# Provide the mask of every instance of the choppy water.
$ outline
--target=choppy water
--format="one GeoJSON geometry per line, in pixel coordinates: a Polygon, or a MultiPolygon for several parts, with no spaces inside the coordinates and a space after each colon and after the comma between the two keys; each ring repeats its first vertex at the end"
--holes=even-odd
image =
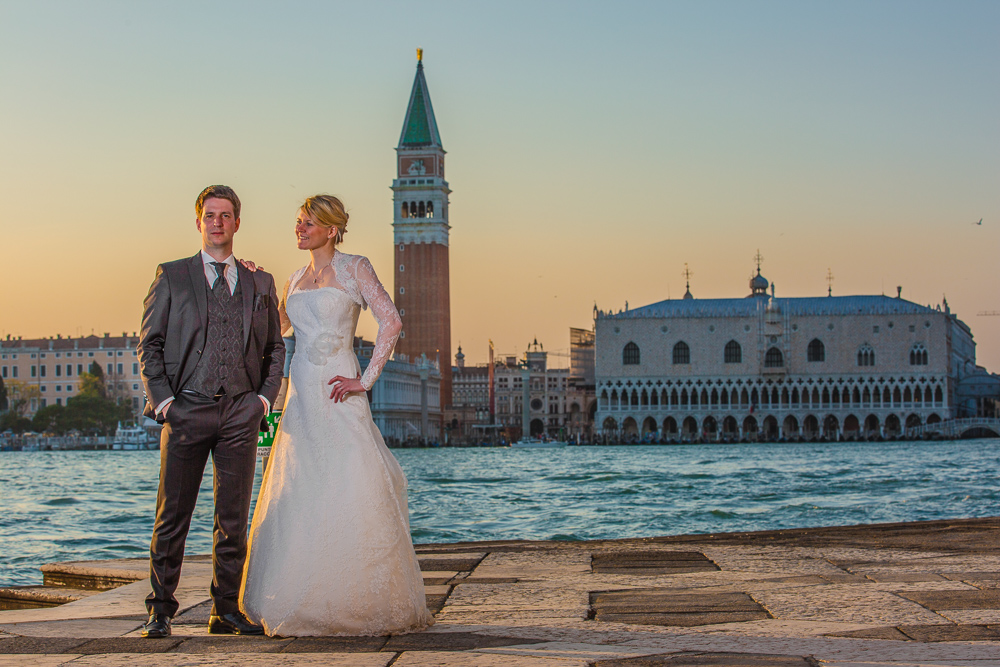
{"type": "MultiPolygon", "coordinates": [[[[394,450],[410,481],[411,527],[415,543],[497,539],[591,539],[903,521],[1000,515],[1000,439],[944,442],[780,444],[619,447],[586,447],[544,450],[480,449],[394,450]]],[[[154,512],[159,462],[159,452],[0,452],[0,585],[40,583],[39,565],[54,561],[146,556],[154,512]]],[[[211,468],[206,473],[188,542],[188,553],[208,553],[211,545],[211,468]]]]}

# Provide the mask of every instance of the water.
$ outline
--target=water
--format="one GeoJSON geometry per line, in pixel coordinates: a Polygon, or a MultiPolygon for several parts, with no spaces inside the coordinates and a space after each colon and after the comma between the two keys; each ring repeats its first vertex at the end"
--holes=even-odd
{"type": "MultiPolygon", "coordinates": [[[[539,450],[493,449],[393,450],[410,479],[411,527],[415,543],[503,539],[594,539],[990,516],[1000,515],[1000,439],[944,442],[778,444],[571,448],[539,450]]],[[[41,583],[38,567],[47,562],[147,556],[157,488],[159,452],[0,452],[0,585],[41,583]]],[[[188,553],[209,553],[211,546],[211,467],[205,477],[188,542],[188,553]]]]}

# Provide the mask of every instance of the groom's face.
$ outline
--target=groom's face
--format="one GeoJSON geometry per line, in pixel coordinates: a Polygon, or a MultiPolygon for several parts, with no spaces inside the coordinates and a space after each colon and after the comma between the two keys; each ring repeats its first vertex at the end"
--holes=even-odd
{"type": "Polygon", "coordinates": [[[196,225],[202,237],[204,248],[214,248],[222,250],[231,249],[234,236],[240,225],[240,220],[235,215],[233,205],[229,200],[217,198],[209,198],[205,200],[201,217],[196,219],[196,225]]]}

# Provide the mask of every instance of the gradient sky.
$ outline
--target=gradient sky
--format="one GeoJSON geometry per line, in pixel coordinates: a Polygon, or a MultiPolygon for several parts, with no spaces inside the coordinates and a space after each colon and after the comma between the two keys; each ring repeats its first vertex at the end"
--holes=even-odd
{"type": "MultiPolygon", "coordinates": [[[[922,304],[948,303],[976,334],[980,363],[1000,372],[1000,318],[976,315],[1000,309],[996,255],[1000,231],[1000,4],[996,2],[381,2],[60,2],[0,0],[0,333],[26,337],[136,331],[155,264],[197,252],[193,199],[210,182],[233,185],[245,205],[235,254],[258,261],[282,282],[309,258],[296,249],[292,230],[297,207],[306,196],[324,191],[342,196],[352,215],[344,250],[369,256],[380,275],[391,284],[394,154],[414,73],[416,46],[424,47],[426,74],[445,148],[451,195],[452,339],[473,363],[485,361],[489,337],[501,352],[519,353],[533,337],[552,350],[568,349],[568,326],[590,327],[594,302],[602,309],[633,307],[684,294],[683,264],[689,263],[696,298],[743,296],[758,247],[779,297],[825,295],[827,268],[835,274],[834,295],[896,293],[922,304]]],[[[359,331],[372,338],[376,327],[366,314],[359,331]]]]}

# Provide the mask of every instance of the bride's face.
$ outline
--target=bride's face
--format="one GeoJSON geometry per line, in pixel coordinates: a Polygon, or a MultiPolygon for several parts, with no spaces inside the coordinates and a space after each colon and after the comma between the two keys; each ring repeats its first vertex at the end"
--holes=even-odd
{"type": "Polygon", "coordinates": [[[314,250],[322,247],[331,241],[336,235],[337,231],[335,227],[326,228],[318,224],[307,214],[300,209],[295,226],[295,230],[297,242],[297,247],[302,250],[314,250]]]}

